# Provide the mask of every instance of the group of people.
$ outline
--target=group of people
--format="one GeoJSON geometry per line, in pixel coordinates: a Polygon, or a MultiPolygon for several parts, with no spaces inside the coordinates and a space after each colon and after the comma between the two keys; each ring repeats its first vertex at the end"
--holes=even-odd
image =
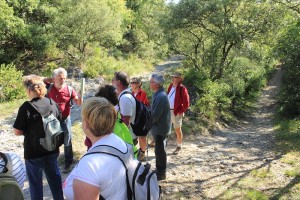
{"type": "Polygon", "coordinates": [[[156,171],[158,180],[166,179],[167,160],[166,151],[167,138],[173,124],[177,138],[177,146],[173,154],[178,154],[182,148],[182,119],[189,106],[189,96],[186,88],[182,84],[183,78],[179,72],[172,75],[172,82],[166,92],[163,86],[165,81],[163,76],[159,74],[152,74],[150,80],[150,88],[153,93],[151,103],[148,99],[146,92],[141,89],[142,83],[140,78],[131,78],[124,72],[116,72],[110,85],[101,86],[95,96],[83,101],[81,94],[65,83],[67,73],[65,69],[59,68],[54,70],[52,78],[45,78],[35,75],[24,76],[23,83],[30,102],[24,102],[19,109],[15,122],[13,126],[15,134],[24,136],[24,156],[31,197],[31,199],[43,199],[43,191],[42,172],[44,171],[54,199],[74,199],[99,199],[100,194],[106,199],[126,199],[126,172],[120,161],[112,156],[101,154],[93,154],[83,157],[72,171],[62,186],[62,180],[57,160],[59,153],[59,147],[53,151],[47,151],[40,145],[39,140],[44,134],[43,123],[40,115],[54,114],[60,121],[64,134],[64,145],[65,165],[62,171],[64,173],[70,172],[73,159],[71,124],[70,114],[71,108],[71,100],[78,105],[82,105],[81,111],[82,121],[82,129],[86,136],[85,143],[89,151],[98,145],[110,145],[126,153],[126,142],[134,145],[139,144],[139,149],[137,155],[138,160],[144,161],[147,144],[146,135],[134,133],[130,124],[134,122],[136,109],[135,99],[149,106],[151,111],[152,127],[150,131],[152,136],[155,149],[156,171]],[[39,109],[40,113],[30,104],[32,104],[39,109]]]}

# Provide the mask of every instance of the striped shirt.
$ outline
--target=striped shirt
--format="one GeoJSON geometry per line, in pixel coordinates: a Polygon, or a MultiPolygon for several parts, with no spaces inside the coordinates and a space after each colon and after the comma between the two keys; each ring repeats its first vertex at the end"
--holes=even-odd
{"type": "MultiPolygon", "coordinates": [[[[12,168],[12,174],[16,179],[21,189],[23,188],[25,180],[26,180],[26,174],[25,165],[24,165],[22,160],[21,159],[17,154],[13,153],[5,153],[6,156],[10,156],[10,159],[11,157],[13,167],[12,168]]],[[[0,158],[0,172],[2,172],[4,168],[5,163],[3,159],[4,158],[0,158]]],[[[10,170],[9,168],[8,170],[10,170]]]]}

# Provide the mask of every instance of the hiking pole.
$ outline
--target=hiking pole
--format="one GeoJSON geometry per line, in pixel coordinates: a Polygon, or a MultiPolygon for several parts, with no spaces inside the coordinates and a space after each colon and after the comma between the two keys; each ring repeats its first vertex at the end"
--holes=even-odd
{"type": "Polygon", "coordinates": [[[148,141],[149,135],[149,131],[147,134],[146,140],[147,146],[146,150],[147,148],[146,159],[146,163],[148,163],[148,156],[149,146],[148,141]]]}

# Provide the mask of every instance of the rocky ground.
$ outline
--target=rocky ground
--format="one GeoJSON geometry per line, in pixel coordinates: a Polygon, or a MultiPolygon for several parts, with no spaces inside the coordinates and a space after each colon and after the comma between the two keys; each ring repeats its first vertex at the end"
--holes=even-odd
{"type": "MultiPolygon", "coordinates": [[[[281,155],[274,152],[274,128],[272,122],[272,118],[276,103],[276,96],[281,77],[281,69],[278,69],[273,78],[263,92],[252,115],[248,117],[233,127],[221,128],[209,134],[204,134],[200,132],[196,134],[185,133],[184,142],[184,147],[180,154],[176,155],[171,155],[175,147],[175,140],[174,133],[170,136],[167,150],[168,156],[167,179],[161,182],[163,193],[163,199],[244,199],[242,192],[245,186],[243,181],[252,176],[252,171],[265,169],[273,175],[262,184],[254,184],[250,187],[265,192],[271,196],[275,196],[275,190],[284,187],[292,180],[281,172],[288,165],[280,161],[281,155]]],[[[0,117],[0,149],[5,152],[10,151],[15,152],[23,158],[23,150],[22,145],[23,137],[17,137],[13,135],[12,126],[16,112],[4,117],[0,117]]],[[[92,96],[95,90],[103,80],[87,80],[87,91],[86,96],[92,96]]],[[[180,61],[173,59],[159,66],[155,69],[159,72],[166,72],[173,66],[178,66],[180,61]]],[[[44,181],[44,199],[51,199],[51,193],[46,181],[44,181]]],[[[72,113],[73,120],[80,120],[80,108],[74,106],[72,113]]],[[[153,148],[150,148],[148,158],[153,167],[155,166],[153,148]]],[[[28,188],[28,182],[26,182],[24,189],[25,199],[30,199],[28,188]]],[[[73,83],[75,88],[80,85],[73,83]]],[[[67,176],[63,175],[63,180],[67,176]]]]}

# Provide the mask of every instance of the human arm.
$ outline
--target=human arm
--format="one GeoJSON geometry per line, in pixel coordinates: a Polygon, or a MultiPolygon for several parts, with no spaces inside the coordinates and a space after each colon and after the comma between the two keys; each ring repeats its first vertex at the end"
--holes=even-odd
{"type": "Polygon", "coordinates": [[[147,97],[147,95],[145,91],[141,90],[140,100],[139,98],[139,100],[146,105],[149,106],[149,101],[147,97]]]}
{"type": "Polygon", "coordinates": [[[73,182],[73,188],[74,196],[74,200],[84,200],[88,199],[93,200],[97,200],[99,199],[100,191],[99,187],[95,186],[79,180],[78,179],[74,179],[73,182]]]}
{"type": "Polygon", "coordinates": [[[22,135],[23,135],[23,131],[15,128],[13,128],[15,135],[19,136],[22,135]]]}
{"type": "Polygon", "coordinates": [[[82,104],[83,100],[81,96],[80,95],[79,93],[77,96],[76,95],[74,99],[73,99],[76,104],[80,106],[82,104]]]}
{"type": "Polygon", "coordinates": [[[126,124],[127,128],[130,124],[130,120],[131,116],[125,116],[121,115],[121,116],[122,121],[126,124]]]}
{"type": "Polygon", "coordinates": [[[167,96],[157,95],[153,100],[152,106],[151,109],[151,113],[152,123],[154,124],[160,120],[162,115],[167,107],[169,110],[169,106],[167,96]]]}
{"type": "Polygon", "coordinates": [[[189,108],[190,104],[189,95],[186,87],[182,87],[182,92],[181,90],[182,98],[182,113],[183,113],[189,108]]]}
{"type": "Polygon", "coordinates": [[[22,130],[25,130],[27,121],[26,115],[27,111],[26,112],[25,104],[24,104],[19,108],[18,113],[16,119],[13,126],[13,130],[15,134],[15,135],[19,136],[24,134],[24,131],[22,130]]]}
{"type": "Polygon", "coordinates": [[[44,77],[43,80],[45,83],[53,83],[54,82],[54,78],[52,77],[44,77]]]}
{"type": "MultiPolygon", "coordinates": [[[[128,126],[130,125],[130,121],[131,117],[133,115],[133,111],[136,109],[133,109],[134,105],[132,105],[136,102],[133,103],[131,100],[131,98],[135,98],[130,94],[124,94],[120,97],[119,104],[119,111],[121,115],[121,117],[124,123],[128,126]]],[[[133,99],[134,101],[136,100],[134,99],[133,99]]]]}

